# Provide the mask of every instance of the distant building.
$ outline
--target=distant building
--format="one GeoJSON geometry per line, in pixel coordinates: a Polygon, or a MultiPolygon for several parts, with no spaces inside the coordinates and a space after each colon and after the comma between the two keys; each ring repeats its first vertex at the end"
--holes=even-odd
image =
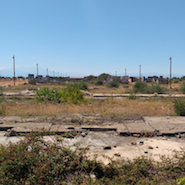
{"type": "Polygon", "coordinates": [[[34,74],[28,74],[28,82],[29,84],[31,80],[34,80],[34,74]]]}

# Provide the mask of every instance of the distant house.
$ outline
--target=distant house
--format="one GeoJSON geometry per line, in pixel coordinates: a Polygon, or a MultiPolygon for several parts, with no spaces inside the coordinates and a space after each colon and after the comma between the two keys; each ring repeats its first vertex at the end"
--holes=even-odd
{"type": "Polygon", "coordinates": [[[77,81],[85,79],[85,77],[83,76],[70,76],[68,79],[68,80],[73,81],[77,81]]]}
{"type": "Polygon", "coordinates": [[[122,76],[121,79],[121,83],[128,84],[129,82],[129,76],[122,76]]]}
{"type": "Polygon", "coordinates": [[[129,83],[131,83],[137,81],[137,78],[135,77],[129,77],[129,83]]]}
{"type": "Polygon", "coordinates": [[[28,82],[29,84],[31,80],[34,80],[34,74],[28,74],[28,82]]]}

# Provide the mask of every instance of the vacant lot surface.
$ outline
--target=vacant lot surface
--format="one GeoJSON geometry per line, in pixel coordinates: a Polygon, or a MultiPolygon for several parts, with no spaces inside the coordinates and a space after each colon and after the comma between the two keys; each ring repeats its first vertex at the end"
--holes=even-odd
{"type": "Polygon", "coordinates": [[[109,115],[113,117],[122,115],[127,117],[130,116],[162,116],[175,115],[173,103],[173,99],[165,98],[155,98],[141,99],[131,100],[128,98],[117,98],[95,99],[88,99],[82,104],[77,104],[62,103],[40,102],[36,102],[34,99],[26,100],[20,97],[13,97],[4,103],[0,109],[4,110],[4,115],[9,116],[13,115],[14,116],[39,116],[43,115],[54,116],[58,114],[72,114],[76,113],[85,114],[96,114],[109,115]]]}
{"type": "Polygon", "coordinates": [[[54,135],[44,136],[44,139],[51,142],[56,142],[57,137],[61,138],[65,135],[62,140],[61,144],[72,149],[85,150],[88,156],[92,159],[96,156],[98,160],[102,160],[106,164],[110,162],[110,159],[133,159],[143,155],[149,159],[160,160],[161,155],[166,155],[171,156],[175,150],[180,151],[185,149],[183,129],[181,134],[175,132],[180,132],[179,125],[183,128],[185,127],[184,118],[180,117],[145,117],[144,120],[138,117],[136,121],[130,118],[130,120],[120,117],[113,118],[99,115],[85,115],[75,114],[73,115],[64,115],[53,117],[28,117],[30,118],[9,116],[10,117],[0,117],[0,128],[6,131],[0,131],[0,144],[8,144],[9,141],[16,142],[25,137],[21,136],[6,137],[5,134],[10,132],[5,129],[11,127],[15,131],[21,135],[30,132],[43,129],[53,132],[53,134],[58,133],[58,136],[54,135]],[[163,135],[163,130],[174,134],[173,136],[163,135]],[[133,134],[129,136],[120,136],[124,132],[133,134]],[[148,132],[152,134],[147,137],[141,135],[145,132],[147,134],[148,132]],[[159,127],[158,134],[154,135],[155,131],[159,127]],[[168,121],[168,129],[165,127],[168,121]],[[70,135],[75,131],[76,135],[70,135]]]}
{"type": "MultiPolygon", "coordinates": [[[[7,86],[5,87],[10,86],[14,86],[14,81],[12,80],[5,80],[1,79],[0,82],[0,86],[7,86]]],[[[16,86],[21,85],[27,83],[28,83],[28,79],[16,79],[15,84],[16,86]]]]}

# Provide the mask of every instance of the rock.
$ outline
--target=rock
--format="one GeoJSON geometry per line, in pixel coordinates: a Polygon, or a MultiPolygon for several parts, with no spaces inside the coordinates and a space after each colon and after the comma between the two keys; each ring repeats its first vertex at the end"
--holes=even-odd
{"type": "Polygon", "coordinates": [[[177,134],[179,135],[174,136],[177,138],[181,138],[181,135],[177,134]]]}
{"type": "Polygon", "coordinates": [[[158,148],[158,146],[155,147],[158,148]]]}
{"type": "Polygon", "coordinates": [[[139,144],[140,145],[144,145],[144,141],[140,141],[139,144]]]}
{"type": "Polygon", "coordinates": [[[117,157],[121,157],[122,156],[118,153],[113,154],[117,157]]]}
{"type": "Polygon", "coordinates": [[[102,149],[107,150],[111,150],[111,146],[106,146],[102,149]]]}
{"type": "Polygon", "coordinates": [[[148,154],[148,151],[145,150],[144,153],[147,154],[148,154]]]}
{"type": "Polygon", "coordinates": [[[13,136],[17,136],[18,135],[17,132],[12,129],[8,131],[7,132],[5,135],[5,136],[9,137],[13,136]]]}
{"type": "Polygon", "coordinates": [[[0,122],[0,124],[3,124],[3,122],[0,122]]]}
{"type": "Polygon", "coordinates": [[[131,142],[131,145],[137,145],[137,143],[135,142],[131,142]]]}
{"type": "Polygon", "coordinates": [[[140,137],[140,134],[133,134],[133,137],[140,137]]]}
{"type": "Polygon", "coordinates": [[[66,138],[73,138],[75,137],[71,134],[69,132],[66,136],[66,138]]]}
{"type": "Polygon", "coordinates": [[[86,135],[86,133],[82,132],[81,135],[83,137],[87,136],[86,135]]]}
{"type": "Polygon", "coordinates": [[[148,149],[153,149],[153,147],[151,146],[149,146],[148,149]]]}

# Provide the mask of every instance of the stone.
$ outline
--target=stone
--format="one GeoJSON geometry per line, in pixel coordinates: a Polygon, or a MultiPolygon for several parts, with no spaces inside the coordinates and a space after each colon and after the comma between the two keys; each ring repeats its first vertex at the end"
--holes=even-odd
{"type": "Polygon", "coordinates": [[[107,150],[111,150],[111,146],[106,146],[102,149],[107,150]]]}
{"type": "Polygon", "coordinates": [[[86,133],[82,132],[84,133],[81,133],[81,136],[84,137],[86,136],[86,133]]]}
{"type": "Polygon", "coordinates": [[[117,157],[121,157],[122,156],[118,153],[113,154],[117,157]]]}
{"type": "Polygon", "coordinates": [[[140,141],[139,144],[140,145],[144,145],[144,141],[140,141]]]}
{"type": "Polygon", "coordinates": [[[148,149],[153,149],[153,147],[151,146],[149,146],[148,149]]]}
{"type": "Polygon", "coordinates": [[[133,137],[140,137],[140,134],[133,134],[133,137]]]}
{"type": "Polygon", "coordinates": [[[17,136],[18,135],[17,132],[12,129],[8,131],[7,132],[5,135],[5,136],[9,137],[13,136],[17,136]]]}
{"type": "Polygon", "coordinates": [[[137,143],[135,142],[131,142],[131,145],[137,145],[137,143]]]}

